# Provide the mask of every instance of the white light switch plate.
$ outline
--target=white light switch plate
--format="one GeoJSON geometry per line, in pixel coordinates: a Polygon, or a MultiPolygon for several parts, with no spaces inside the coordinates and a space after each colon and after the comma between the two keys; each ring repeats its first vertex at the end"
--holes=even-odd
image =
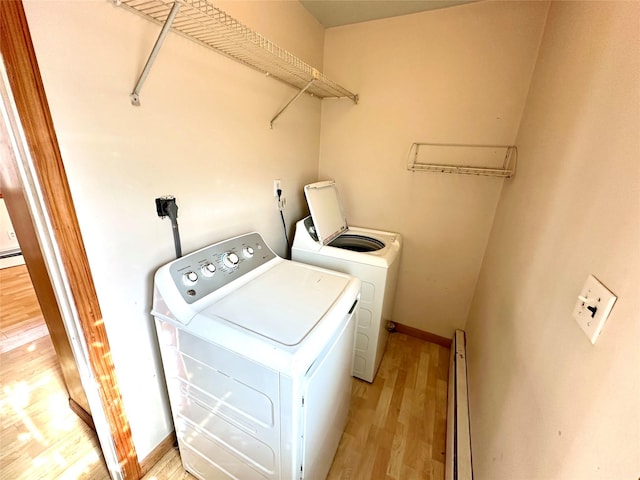
{"type": "Polygon", "coordinates": [[[610,291],[592,275],[589,276],[579,294],[577,302],[573,310],[573,316],[593,345],[595,344],[604,324],[610,313],[617,298],[614,294],[610,291]]]}

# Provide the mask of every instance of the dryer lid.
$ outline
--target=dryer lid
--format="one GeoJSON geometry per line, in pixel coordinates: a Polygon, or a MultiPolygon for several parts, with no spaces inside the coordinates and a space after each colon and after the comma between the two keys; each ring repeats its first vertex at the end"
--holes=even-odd
{"type": "Polygon", "coordinates": [[[319,241],[324,245],[328,244],[348,228],[347,221],[342,208],[334,181],[323,181],[304,186],[304,192],[319,241]]]}
{"type": "Polygon", "coordinates": [[[214,316],[225,320],[245,329],[284,345],[291,346],[299,344],[327,314],[338,299],[344,292],[352,278],[347,275],[316,268],[308,265],[290,261],[284,261],[229,294],[214,304],[202,311],[201,315],[208,317],[214,316]]]}

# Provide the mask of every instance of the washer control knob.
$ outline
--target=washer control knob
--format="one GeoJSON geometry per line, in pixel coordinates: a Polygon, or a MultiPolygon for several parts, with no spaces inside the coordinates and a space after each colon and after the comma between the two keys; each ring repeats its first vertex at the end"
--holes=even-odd
{"type": "Polygon", "coordinates": [[[250,246],[245,246],[242,252],[245,258],[249,258],[253,257],[254,253],[254,249],[250,246]]]}
{"type": "Polygon", "coordinates": [[[206,277],[211,277],[215,274],[216,270],[215,264],[211,263],[205,263],[201,268],[202,274],[206,277]]]}
{"type": "Polygon", "coordinates": [[[198,276],[195,272],[191,271],[187,271],[189,272],[184,273],[182,279],[184,284],[188,286],[194,285],[198,280],[198,276]]]}
{"type": "Polygon", "coordinates": [[[226,254],[225,252],[223,259],[223,263],[226,267],[230,268],[234,268],[238,265],[239,261],[239,258],[237,254],[233,252],[227,252],[226,254]]]}

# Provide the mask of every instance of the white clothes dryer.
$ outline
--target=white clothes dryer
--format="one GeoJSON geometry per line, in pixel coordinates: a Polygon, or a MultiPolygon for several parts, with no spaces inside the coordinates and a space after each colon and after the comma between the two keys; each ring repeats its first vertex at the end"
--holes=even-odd
{"type": "Polygon", "coordinates": [[[304,190],[311,216],[297,222],[292,250],[293,260],[350,274],[359,278],[362,282],[360,304],[357,312],[356,335],[353,358],[353,376],[373,383],[383,355],[389,333],[387,327],[391,319],[397,281],[402,243],[402,236],[398,233],[348,226],[334,180],[305,185],[304,190]]]}
{"type": "Polygon", "coordinates": [[[217,243],[173,261],[156,271],[152,313],[154,317],[181,458],[185,469],[199,479],[243,479],[318,480],[326,477],[345,425],[350,402],[354,317],[361,281],[352,276],[282,259],[272,252],[258,233],[252,233],[217,243]]]}

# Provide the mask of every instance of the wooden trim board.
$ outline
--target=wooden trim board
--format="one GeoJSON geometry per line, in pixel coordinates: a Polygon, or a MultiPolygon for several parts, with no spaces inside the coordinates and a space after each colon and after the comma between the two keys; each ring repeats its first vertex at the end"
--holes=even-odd
{"type": "Polygon", "coordinates": [[[452,340],[444,337],[409,326],[394,322],[395,327],[394,331],[408,335],[414,337],[449,348],[451,347],[452,340]]]}
{"type": "Polygon", "coordinates": [[[72,399],[74,398],[69,398],[69,406],[72,411],[90,427],[95,432],[95,427],[92,416],[86,412],[84,408],[72,399]]]}
{"type": "Polygon", "coordinates": [[[143,459],[140,461],[141,473],[143,476],[149,472],[176,444],[177,440],[175,431],[173,431],[143,459]]]}

